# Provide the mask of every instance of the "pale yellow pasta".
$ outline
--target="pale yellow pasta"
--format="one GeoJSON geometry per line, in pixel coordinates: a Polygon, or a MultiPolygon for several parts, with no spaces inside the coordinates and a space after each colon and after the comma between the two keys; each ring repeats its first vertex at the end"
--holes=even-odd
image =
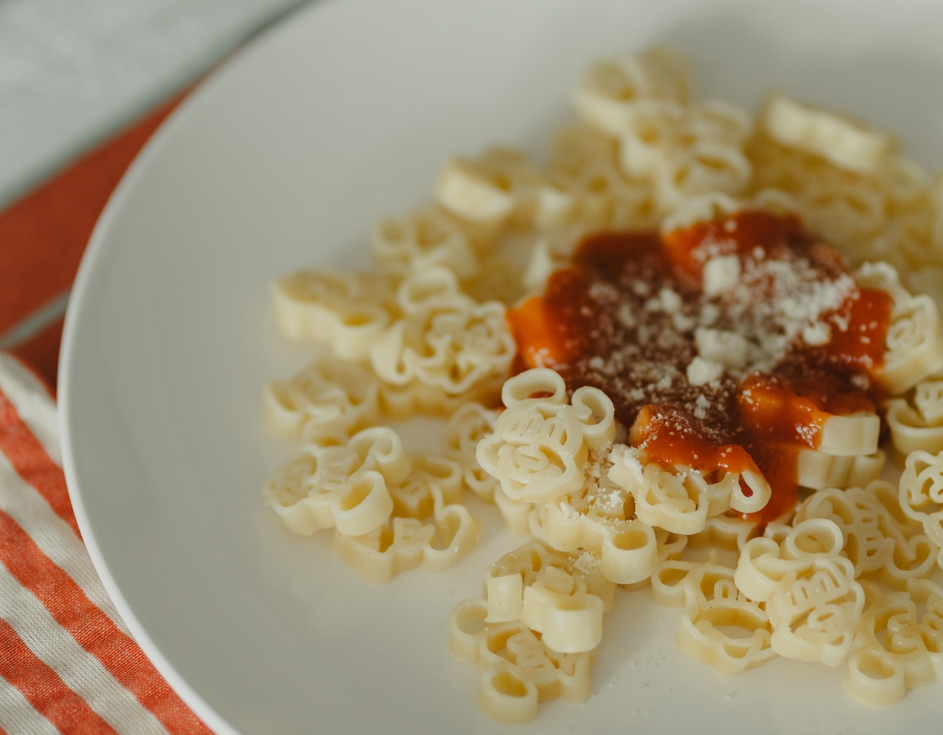
{"type": "Polygon", "coordinates": [[[512,499],[507,496],[499,483],[495,488],[493,497],[508,530],[517,535],[525,535],[531,532],[531,516],[536,504],[512,499]]]}
{"type": "Polygon", "coordinates": [[[374,226],[371,235],[372,251],[377,264],[384,269],[404,275],[417,270],[440,266],[449,268],[460,278],[469,278],[479,271],[478,247],[466,227],[455,218],[439,208],[431,208],[405,217],[392,217],[381,220],[374,226]]]}
{"type": "Polygon", "coordinates": [[[496,223],[508,218],[521,203],[523,188],[526,184],[530,168],[524,155],[513,151],[495,150],[487,153],[477,160],[457,157],[450,160],[440,174],[435,189],[435,198],[438,204],[458,216],[474,222],[485,223],[496,223]]]}
{"type": "Polygon", "coordinates": [[[943,451],[943,380],[924,380],[916,386],[910,403],[905,399],[894,399],[888,402],[886,418],[890,429],[894,446],[905,455],[917,451],[935,453],[943,451]]]}
{"type": "Polygon", "coordinates": [[[677,533],[689,535],[702,531],[708,517],[720,514],[731,508],[744,513],[757,512],[765,506],[771,495],[770,487],[761,474],[750,471],[741,474],[727,473],[715,482],[710,482],[702,473],[689,468],[666,468],[648,461],[643,451],[618,446],[612,453],[613,464],[608,477],[618,485],[632,493],[636,503],[636,514],[646,523],[677,533]],[[741,485],[741,478],[752,492],[748,497],[741,485]]]}
{"type": "Polygon", "coordinates": [[[574,552],[582,550],[590,552],[604,577],[618,584],[634,584],[648,579],[659,560],[659,547],[655,529],[634,517],[625,517],[624,509],[625,497],[617,490],[605,493],[602,502],[585,493],[569,494],[560,499],[548,502],[530,515],[532,533],[557,549],[574,552]],[[612,492],[622,496],[614,503],[609,500],[612,492]]]}
{"type": "Polygon", "coordinates": [[[748,542],[741,553],[735,575],[736,588],[750,599],[764,603],[772,627],[771,646],[781,656],[807,661],[820,661],[832,667],[843,663],[852,647],[864,604],[864,591],[855,579],[854,565],[839,553],[845,542],[837,524],[825,519],[810,519],[797,524],[781,545],[769,538],[757,538],[748,542]]]}
{"type": "Polygon", "coordinates": [[[550,569],[557,570],[539,585],[548,590],[565,589],[567,595],[580,594],[589,594],[598,598],[602,605],[601,610],[606,613],[611,609],[616,583],[606,579],[595,566],[587,570],[582,556],[555,549],[537,541],[531,541],[505,555],[484,571],[483,594],[488,604],[487,622],[503,622],[520,618],[524,611],[526,590],[539,582],[543,573],[550,569]],[[559,572],[568,576],[571,581],[560,584],[559,572]],[[515,576],[521,580],[520,584],[514,581],[515,576]]]}
{"type": "Polygon", "coordinates": [[[394,505],[388,490],[385,478],[378,472],[368,470],[358,472],[333,495],[329,506],[334,525],[339,535],[348,536],[358,536],[368,533],[381,525],[392,513],[394,505]]]}
{"type": "Polygon", "coordinates": [[[846,415],[829,415],[822,424],[817,451],[827,455],[853,457],[873,455],[877,452],[880,432],[880,419],[876,414],[862,412],[846,415]]]}
{"type": "Polygon", "coordinates": [[[458,463],[462,471],[462,477],[466,487],[474,492],[481,500],[491,503],[495,502],[495,492],[499,482],[478,464],[476,453],[478,444],[483,437],[493,432],[498,413],[478,403],[468,402],[457,409],[449,418],[445,434],[445,455],[458,463]]]}
{"type": "Polygon", "coordinates": [[[910,454],[907,458],[904,472],[901,477],[899,499],[901,509],[906,516],[922,525],[923,529],[930,541],[938,547],[943,546],[943,453],[934,455],[926,452],[918,451],[910,454]]]}
{"type": "Polygon", "coordinates": [[[342,533],[359,535],[379,526],[392,513],[393,503],[387,489],[387,483],[403,481],[411,471],[411,463],[396,432],[386,427],[373,427],[357,432],[346,444],[325,446],[314,443],[306,444],[266,485],[263,492],[268,502],[293,532],[308,536],[320,529],[336,527],[339,516],[342,533]]]}
{"type": "Polygon", "coordinates": [[[363,360],[369,356],[371,344],[385,329],[395,314],[394,294],[398,278],[392,275],[368,273],[352,273],[342,274],[325,271],[302,271],[276,280],[272,287],[272,301],[277,325],[284,336],[296,340],[317,342],[328,346],[337,357],[349,360],[363,360]]]}
{"type": "Polygon", "coordinates": [[[892,148],[892,140],[887,136],[866,128],[831,113],[803,105],[781,94],[774,94],[768,99],[762,115],[763,124],[767,133],[781,144],[794,147],[823,157],[839,167],[858,172],[870,172],[877,169],[892,148]]]}
{"type": "Polygon", "coordinates": [[[358,468],[358,460],[356,455],[343,446],[322,447],[315,444],[309,444],[304,447],[270,479],[262,490],[267,501],[290,530],[300,535],[310,535],[323,528],[332,528],[334,523],[330,502],[335,494],[358,468]]]}
{"type": "Polygon", "coordinates": [[[743,190],[751,178],[751,165],[743,150],[743,144],[753,125],[745,112],[726,104],[711,102],[686,108],[659,106],[637,116],[631,129],[624,132],[620,140],[620,163],[626,174],[652,181],[657,205],[662,212],[675,208],[686,198],[716,192],[734,194],[743,190]]]}
{"type": "Polygon", "coordinates": [[[564,380],[556,373],[544,367],[528,371],[508,380],[504,385],[502,395],[506,410],[498,417],[493,434],[483,439],[478,446],[477,459],[483,469],[498,479],[505,494],[511,499],[529,502],[545,502],[580,488],[584,480],[584,470],[589,450],[607,446],[615,435],[613,404],[600,390],[584,387],[573,393],[572,402],[566,402],[564,380]]]}
{"type": "Polygon", "coordinates": [[[591,695],[591,668],[595,661],[595,651],[572,654],[562,654],[551,649],[521,621],[486,624],[487,604],[483,598],[471,598],[455,606],[449,618],[449,648],[456,657],[484,672],[479,693],[479,704],[486,714],[501,721],[523,723],[536,716],[537,702],[559,697],[570,703],[584,703],[591,695]]]}
{"type": "Polygon", "coordinates": [[[924,685],[936,679],[940,671],[940,632],[943,627],[943,590],[927,580],[919,581],[930,588],[925,601],[926,612],[922,620],[918,616],[917,605],[909,592],[894,592],[878,597],[869,604],[863,615],[856,641],[856,650],[850,655],[845,677],[845,686],[851,696],[858,701],[872,707],[888,706],[901,700],[909,689],[924,685]]]}
{"type": "Polygon", "coordinates": [[[482,382],[464,394],[451,395],[442,388],[415,381],[402,386],[381,382],[378,391],[379,406],[383,416],[393,421],[405,421],[418,414],[436,417],[447,417],[468,401],[475,400],[492,401],[500,391],[501,383],[499,378],[482,382]]]}
{"type": "Polygon", "coordinates": [[[875,480],[864,489],[869,502],[877,513],[880,531],[887,538],[893,541],[893,552],[882,567],[869,574],[863,574],[862,578],[873,578],[892,588],[899,590],[905,589],[910,579],[925,577],[932,571],[936,563],[939,550],[924,532],[922,524],[906,515],[899,504],[899,488],[884,480],[875,480]]]}
{"type": "Polygon", "coordinates": [[[880,450],[868,455],[864,454],[855,456],[838,456],[826,453],[820,450],[800,449],[797,459],[797,481],[800,486],[817,490],[834,487],[847,488],[866,485],[880,476],[886,459],[885,453],[880,450]]]}
{"type": "Polygon", "coordinates": [[[412,468],[408,476],[400,482],[390,483],[388,489],[394,504],[394,512],[395,516],[422,519],[432,514],[434,506],[434,497],[433,488],[438,488],[446,505],[460,502],[464,487],[461,466],[453,460],[435,456],[426,452],[415,452],[410,455],[412,468]]]}
{"type": "Polygon", "coordinates": [[[883,377],[892,395],[898,395],[913,387],[923,380],[943,369],[943,325],[935,303],[929,296],[921,295],[895,299],[885,343],[886,351],[884,355],[883,377]]]}
{"type": "Polygon", "coordinates": [[[691,548],[714,548],[739,553],[747,542],[756,532],[759,525],[758,521],[724,514],[707,518],[704,529],[699,533],[686,537],[688,544],[691,548]]]}
{"type": "Polygon", "coordinates": [[[575,224],[587,230],[610,228],[652,228],[658,222],[654,191],[649,182],[626,175],[619,162],[617,144],[597,131],[586,127],[575,127],[564,130],[556,139],[552,150],[551,175],[573,198],[574,204],[572,219],[575,224]]]}
{"type": "Polygon", "coordinates": [[[341,533],[340,526],[335,534],[332,548],[336,554],[365,579],[378,583],[388,582],[393,576],[420,566],[429,572],[439,572],[451,567],[476,547],[481,537],[481,523],[461,504],[444,504],[440,487],[433,485],[430,490],[434,500],[433,518],[426,522],[416,518],[393,516],[367,533],[358,536],[341,533]]]}
{"type": "Polygon", "coordinates": [[[408,276],[399,287],[397,298],[404,315],[375,337],[370,347],[371,365],[381,380],[394,386],[406,387],[414,383],[439,389],[449,396],[469,396],[484,384],[491,383],[505,376],[515,352],[515,345],[505,321],[505,306],[497,302],[478,304],[460,292],[455,274],[445,269],[437,268],[408,276]]]}
{"type": "Polygon", "coordinates": [[[852,487],[845,490],[830,488],[813,494],[798,508],[794,522],[797,524],[811,518],[827,519],[835,523],[841,531],[844,541],[842,552],[854,565],[856,578],[868,572],[874,572],[885,567],[894,555],[895,539],[885,536],[881,529],[882,509],[865,490],[859,487],[852,487]]]}
{"type": "Polygon", "coordinates": [[[661,563],[652,578],[653,597],[661,605],[684,608],[676,640],[681,650],[726,675],[732,675],[760,665],[776,655],[770,644],[771,626],[762,604],[750,601],[734,585],[734,569],[718,564],[713,556],[705,562],[666,561],[661,563]]]}
{"type": "Polygon", "coordinates": [[[574,92],[574,105],[584,119],[613,136],[620,136],[635,125],[637,116],[649,112],[654,106],[679,106],[688,102],[688,80],[683,62],[674,54],[663,49],[654,49],[642,54],[621,56],[602,60],[592,65],[574,92]]]}
{"type": "Polygon", "coordinates": [[[346,438],[358,430],[377,423],[380,415],[378,381],[372,372],[350,362],[328,357],[317,361],[288,381],[272,381],[263,389],[263,406],[267,425],[272,434],[286,438],[304,437],[308,439],[318,439],[323,437],[346,438]]]}

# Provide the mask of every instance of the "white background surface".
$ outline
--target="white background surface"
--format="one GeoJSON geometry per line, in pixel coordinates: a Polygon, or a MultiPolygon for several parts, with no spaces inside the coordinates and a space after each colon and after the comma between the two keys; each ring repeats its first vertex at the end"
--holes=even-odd
{"type": "Polygon", "coordinates": [[[567,117],[566,92],[591,58],[655,42],[670,42],[689,53],[702,91],[752,106],[770,86],[846,110],[899,132],[908,151],[935,168],[942,160],[943,6],[913,2],[807,1],[771,6],[753,2],[490,0],[459,4],[429,0],[334,0],[311,8],[234,60],[191,98],[147,150],[105,214],[80,275],[67,325],[60,390],[67,474],[85,539],[121,612],[159,668],[209,723],[221,732],[474,733],[674,732],[937,733],[942,715],[939,684],[911,693],[895,710],[872,711],[849,702],[837,671],[780,659],[737,678],[724,678],[680,653],[673,641],[679,613],[653,605],[645,592],[622,594],[608,618],[591,700],[581,707],[553,701],[527,727],[504,727],[481,716],[474,701],[479,674],[448,656],[445,643],[447,615],[457,601],[479,593],[481,569],[521,541],[496,530],[496,512],[480,509],[490,526],[483,546],[449,573],[412,572],[381,588],[362,581],[328,552],[329,534],[306,540],[287,533],[261,500],[259,488],[290,448],[265,437],[258,394],[264,381],[291,373],[310,355],[276,338],[267,303],[268,279],[305,265],[365,263],[365,234],[375,217],[425,201],[435,174],[448,153],[476,151],[493,142],[541,147],[549,130],[567,117]]]}
{"type": "Polygon", "coordinates": [[[116,129],[201,73],[248,33],[300,0],[0,0],[0,207],[91,144],[116,129]]]}

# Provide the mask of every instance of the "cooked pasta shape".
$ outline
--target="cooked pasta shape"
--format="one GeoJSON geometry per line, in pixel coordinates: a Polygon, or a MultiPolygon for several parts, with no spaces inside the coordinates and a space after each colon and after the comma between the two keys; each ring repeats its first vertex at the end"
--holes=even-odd
{"type": "Polygon", "coordinates": [[[918,451],[908,455],[899,485],[900,489],[899,498],[901,509],[906,516],[921,524],[928,538],[938,547],[943,546],[943,453],[932,455],[926,452],[918,451]]]}
{"type": "Polygon", "coordinates": [[[736,587],[750,599],[764,603],[772,628],[771,643],[773,650],[785,657],[808,661],[820,661],[832,667],[843,663],[851,650],[865,601],[863,588],[855,580],[854,565],[839,553],[845,544],[841,530],[834,522],[823,519],[810,519],[797,524],[781,544],[772,539],[758,537],[748,542],[741,553],[735,574],[736,587]]]}
{"type": "Polygon", "coordinates": [[[461,466],[449,458],[438,457],[426,452],[417,452],[410,455],[412,468],[406,478],[397,483],[391,483],[388,488],[394,504],[394,512],[396,516],[422,519],[432,514],[434,506],[434,497],[433,488],[438,488],[446,505],[460,502],[464,487],[461,466]]]}
{"type": "Polygon", "coordinates": [[[272,300],[277,324],[282,334],[290,339],[326,344],[338,358],[357,361],[368,358],[371,344],[385,329],[395,314],[394,296],[397,279],[394,275],[367,273],[351,273],[341,274],[328,271],[300,271],[289,276],[276,280],[272,287],[272,300]]]}
{"type": "Polygon", "coordinates": [[[301,535],[310,535],[319,529],[336,527],[340,517],[341,532],[356,535],[366,533],[382,524],[392,514],[393,502],[386,485],[404,480],[413,467],[396,432],[386,427],[372,427],[356,433],[345,445],[307,443],[275,475],[262,490],[265,498],[290,530],[301,535]]]}
{"type": "Polygon", "coordinates": [[[592,65],[574,92],[574,105],[584,119],[613,136],[620,136],[634,126],[636,117],[656,105],[684,105],[688,99],[688,83],[686,70],[682,61],[672,53],[663,49],[654,49],[642,54],[609,58],[592,65]]]}
{"type": "Polygon", "coordinates": [[[883,568],[893,558],[895,541],[881,531],[881,508],[875,504],[871,496],[860,487],[852,487],[846,490],[831,488],[814,493],[797,510],[795,524],[814,518],[826,519],[835,523],[841,531],[844,541],[842,552],[854,565],[856,578],[868,572],[874,572],[883,568]]]}
{"type": "Polygon", "coordinates": [[[513,150],[496,148],[487,151],[477,159],[455,157],[449,161],[439,176],[435,190],[435,197],[438,204],[458,217],[479,224],[497,224],[512,217],[536,220],[544,224],[553,224],[564,219],[573,202],[566,192],[544,178],[522,153],[513,150]]]}
{"type": "Polygon", "coordinates": [[[624,512],[626,497],[616,489],[608,489],[599,495],[584,492],[567,495],[543,505],[530,516],[532,533],[557,549],[570,552],[589,551],[598,562],[599,568],[605,578],[620,584],[634,584],[648,579],[659,560],[659,546],[655,528],[624,512]]]}
{"type": "Polygon", "coordinates": [[[917,604],[908,592],[894,592],[881,595],[869,604],[863,615],[856,642],[856,650],[850,655],[845,676],[845,686],[851,696],[863,704],[874,707],[884,707],[900,701],[909,689],[925,685],[939,676],[939,637],[943,621],[943,590],[927,580],[920,581],[932,587],[932,592],[927,596],[926,607],[927,611],[922,619],[918,618],[917,604]]]}
{"type": "Polygon", "coordinates": [[[884,356],[883,377],[892,395],[900,395],[930,376],[943,370],[943,326],[935,303],[929,296],[921,295],[895,299],[892,315],[886,338],[886,351],[884,356]]]}
{"type": "Polygon", "coordinates": [[[780,143],[822,156],[837,166],[856,172],[871,172],[878,168],[893,146],[889,137],[831,113],[805,106],[781,94],[775,94],[768,99],[762,118],[767,133],[780,143]]]}
{"type": "Polygon", "coordinates": [[[498,412],[475,402],[469,402],[464,404],[450,416],[445,433],[445,455],[459,464],[465,486],[483,501],[490,503],[495,502],[495,491],[498,486],[497,480],[486,472],[478,463],[476,456],[477,446],[481,439],[494,431],[498,412]]]}
{"type": "Polygon", "coordinates": [[[440,487],[434,484],[431,488],[434,506],[432,518],[425,522],[417,518],[393,516],[363,535],[344,534],[337,528],[332,547],[335,553],[365,579],[378,583],[386,583],[396,575],[420,566],[427,571],[438,572],[451,567],[476,547],[481,537],[481,523],[461,504],[445,504],[440,487]]]}
{"type": "Polygon", "coordinates": [[[469,232],[459,221],[441,209],[432,208],[404,217],[390,217],[379,221],[374,227],[371,234],[371,244],[375,260],[382,268],[404,275],[411,272],[439,266],[449,268],[460,278],[467,278],[477,274],[479,267],[478,247],[469,232]]]}
{"type": "Polygon", "coordinates": [[[498,480],[505,494],[511,499],[529,502],[545,502],[580,488],[584,481],[584,470],[590,449],[606,447],[614,436],[614,411],[611,401],[599,390],[586,387],[578,389],[573,395],[572,402],[567,402],[564,381],[558,374],[546,368],[536,368],[505,381],[502,394],[506,409],[497,419],[494,433],[484,438],[478,446],[477,459],[482,468],[498,480]]]}
{"type": "Polygon", "coordinates": [[[676,640],[682,651],[709,665],[721,674],[733,675],[760,665],[776,655],[771,646],[771,625],[762,605],[747,599],[734,585],[734,570],[719,564],[712,559],[705,562],[666,561],[661,564],[652,579],[653,596],[660,604],[684,608],[676,640]],[[738,630],[740,634],[734,634],[731,629],[738,630]]]}
{"type": "Polygon", "coordinates": [[[743,513],[757,512],[765,506],[772,494],[768,484],[759,473],[725,473],[717,482],[709,482],[704,474],[691,468],[664,468],[656,463],[648,461],[644,451],[617,446],[612,453],[613,464],[608,476],[612,481],[632,494],[635,499],[635,512],[642,521],[672,532],[690,535],[701,532],[704,528],[708,517],[718,515],[732,508],[743,513]],[[741,484],[741,477],[752,491],[752,495],[746,495],[741,484]]]}
{"type": "Polygon", "coordinates": [[[591,694],[591,668],[595,661],[595,652],[562,654],[553,650],[521,621],[486,624],[487,604],[483,598],[471,598],[458,604],[449,617],[449,649],[459,660],[477,667],[483,673],[478,703],[484,713],[496,720],[520,724],[534,718],[537,712],[537,703],[559,697],[573,704],[585,702],[591,694]]]}
{"type": "Polygon", "coordinates": [[[943,451],[943,380],[933,379],[919,382],[910,401],[900,398],[890,400],[887,405],[886,418],[895,448],[905,455],[918,451],[933,453],[943,451]]]}
{"type": "Polygon", "coordinates": [[[869,501],[877,513],[881,533],[894,542],[893,552],[882,567],[871,574],[865,574],[861,578],[872,577],[896,590],[904,590],[910,579],[924,577],[931,571],[936,563],[939,550],[924,532],[923,524],[905,515],[899,501],[899,488],[883,480],[875,480],[863,489],[869,501]]]}
{"type": "Polygon", "coordinates": [[[288,381],[272,381],[263,389],[263,404],[267,426],[273,435],[286,438],[302,437],[315,440],[325,437],[346,438],[358,430],[377,423],[380,415],[378,381],[372,372],[348,361],[327,357],[317,361],[288,381]]]}
{"type": "Polygon", "coordinates": [[[370,358],[374,371],[384,383],[403,388],[414,383],[440,389],[448,396],[469,396],[486,384],[492,384],[503,379],[515,353],[515,344],[505,321],[505,307],[497,302],[478,304],[460,292],[454,273],[438,267],[406,278],[398,290],[398,301],[405,315],[375,337],[370,348],[370,358]]]}
{"type": "Polygon", "coordinates": [[[820,450],[800,449],[797,459],[797,479],[800,486],[817,490],[834,487],[839,488],[848,488],[866,485],[880,476],[887,456],[881,449],[869,455],[864,454],[853,456],[828,454],[820,450]]]}

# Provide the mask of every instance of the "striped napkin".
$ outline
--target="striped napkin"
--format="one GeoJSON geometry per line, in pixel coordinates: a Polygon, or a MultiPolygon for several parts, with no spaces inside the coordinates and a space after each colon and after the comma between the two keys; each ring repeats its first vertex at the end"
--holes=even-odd
{"type": "Polygon", "coordinates": [[[63,475],[55,403],[50,386],[54,386],[63,314],[78,263],[99,212],[131,159],[175,104],[176,98],[90,153],[0,214],[0,346],[13,354],[0,353],[0,734],[89,733],[156,733],[193,734],[210,732],[169,687],[128,633],[93,568],[73,513],[63,475]]]}
{"type": "Polygon", "coordinates": [[[70,503],[62,470],[55,402],[39,380],[15,358],[0,353],[0,728],[9,733],[210,733],[197,717],[182,703],[135,644],[101,584],[85,548],[70,503]]]}

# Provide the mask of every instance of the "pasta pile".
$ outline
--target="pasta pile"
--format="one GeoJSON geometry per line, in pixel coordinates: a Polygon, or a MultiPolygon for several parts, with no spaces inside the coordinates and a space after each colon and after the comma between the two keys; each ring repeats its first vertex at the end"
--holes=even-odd
{"type": "MultiPolygon", "coordinates": [[[[264,402],[267,425],[276,436],[302,441],[297,453],[264,487],[265,498],[291,531],[304,535],[333,528],[335,552],[365,578],[381,583],[416,566],[440,572],[471,552],[483,529],[461,500],[466,490],[499,508],[509,530],[530,538],[485,570],[481,594],[457,605],[449,621],[449,647],[457,657],[483,671],[478,701],[485,714],[505,722],[527,722],[544,700],[586,701],[607,614],[619,587],[650,586],[656,602],[682,610],[676,642],[684,652],[729,676],[778,656],[846,667],[845,688],[854,699],[871,706],[893,705],[910,689],[943,677],[943,589],[932,578],[943,566],[943,331],[936,300],[943,298],[943,185],[898,154],[890,137],[839,116],[772,94],[756,116],[721,102],[692,100],[684,66],[673,54],[659,49],[601,61],[590,68],[573,95],[580,121],[559,133],[544,167],[509,149],[492,149],[475,159],[455,158],[444,165],[428,209],[378,222],[371,237],[376,270],[369,272],[304,271],[276,280],[272,292],[278,328],[289,339],[313,343],[326,353],[300,375],[265,386],[264,402]],[[817,448],[800,451],[797,476],[806,493],[798,508],[766,525],[746,516],[766,506],[771,488],[758,473],[712,473],[655,463],[630,443],[607,394],[590,386],[570,392],[559,374],[542,366],[522,373],[505,313],[525,295],[539,293],[585,235],[604,230],[676,230],[750,208],[799,215],[808,229],[838,247],[854,267],[857,284],[886,291],[894,302],[883,355],[891,447],[904,469],[897,485],[881,478],[886,458],[877,415],[831,416],[817,448]],[[391,423],[419,414],[445,419],[443,453],[407,453],[391,423]]],[[[702,354],[713,348],[729,370],[730,343],[706,329],[702,354]]],[[[727,265],[719,260],[704,288],[724,288],[727,265]]],[[[814,323],[801,323],[807,342],[817,338],[814,323]]]]}

